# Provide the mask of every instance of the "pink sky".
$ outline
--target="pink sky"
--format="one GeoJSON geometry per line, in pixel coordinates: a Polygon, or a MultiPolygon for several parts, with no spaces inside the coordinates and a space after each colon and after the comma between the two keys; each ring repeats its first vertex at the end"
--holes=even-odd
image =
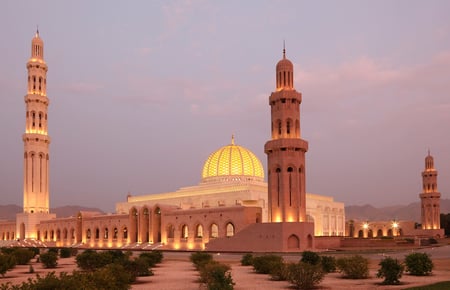
{"type": "Polygon", "coordinates": [[[0,168],[0,184],[1,204],[22,204],[22,140],[25,124],[26,62],[29,57],[31,40],[37,24],[45,44],[45,58],[48,65],[49,131],[51,138],[51,207],[72,204],[98,207],[112,212],[116,202],[124,200],[129,191],[134,195],[174,191],[183,186],[195,185],[200,181],[202,166],[210,153],[230,142],[231,134],[235,133],[236,143],[250,149],[266,164],[263,146],[270,136],[270,110],[268,99],[275,86],[275,64],[281,58],[282,42],[286,39],[287,55],[295,65],[295,88],[303,94],[301,113],[302,137],[310,142],[307,158],[307,192],[332,196],[348,205],[369,203],[378,206],[418,202],[425,155],[430,148],[439,172],[438,185],[443,198],[450,198],[450,17],[450,2],[446,1],[192,1],[135,1],[131,2],[89,1],[5,1],[0,8],[0,55],[4,56],[0,70],[0,114],[3,156],[0,168]]]}

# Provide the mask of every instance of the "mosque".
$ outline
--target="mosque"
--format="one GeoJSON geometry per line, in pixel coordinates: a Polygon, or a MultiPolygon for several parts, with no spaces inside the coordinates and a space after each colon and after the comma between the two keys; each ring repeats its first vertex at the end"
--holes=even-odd
{"type": "MultiPolygon", "coordinates": [[[[276,65],[276,88],[269,98],[271,113],[271,139],[263,146],[268,158],[267,184],[264,180],[264,171],[261,161],[249,150],[242,146],[237,145],[233,136],[230,143],[211,153],[205,162],[201,173],[202,179],[198,185],[183,187],[174,192],[132,196],[128,194],[127,201],[116,203],[116,213],[80,212],[75,217],[59,218],[49,212],[49,150],[50,138],[48,134],[47,112],[49,101],[47,94],[47,65],[44,60],[44,44],[37,31],[32,40],[31,56],[27,63],[28,77],[27,93],[25,97],[26,111],[26,128],[22,137],[24,144],[24,173],[23,212],[18,214],[15,221],[0,221],[0,246],[20,242],[30,245],[59,246],[63,247],[193,250],[273,252],[293,252],[320,247],[337,246],[346,234],[344,203],[334,201],[332,197],[306,193],[305,180],[305,156],[309,143],[301,138],[300,109],[302,94],[294,89],[294,71],[292,62],[288,60],[284,48],[282,58],[276,65]]],[[[439,196],[424,191],[423,199],[430,201],[435,210],[439,211],[439,196]]],[[[424,214],[428,217],[428,207],[423,207],[424,214]]],[[[430,183],[434,180],[431,172],[430,183]]],[[[435,212],[431,216],[434,222],[435,212]]]]}

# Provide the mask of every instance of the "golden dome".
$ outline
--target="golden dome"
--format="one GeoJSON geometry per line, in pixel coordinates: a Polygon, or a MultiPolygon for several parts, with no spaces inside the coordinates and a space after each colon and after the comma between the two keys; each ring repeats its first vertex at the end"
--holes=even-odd
{"type": "Polygon", "coordinates": [[[263,181],[264,177],[264,170],[261,161],[249,150],[243,147],[234,144],[234,137],[232,137],[232,143],[219,149],[211,154],[210,155],[204,164],[202,174],[203,181],[218,180],[258,180],[263,181]]]}

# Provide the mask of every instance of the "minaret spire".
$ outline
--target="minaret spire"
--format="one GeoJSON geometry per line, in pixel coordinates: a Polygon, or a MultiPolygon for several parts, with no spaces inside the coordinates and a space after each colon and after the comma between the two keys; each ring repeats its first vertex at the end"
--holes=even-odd
{"type": "Polygon", "coordinates": [[[231,139],[231,145],[235,145],[235,141],[234,134],[232,134],[231,139]]]}
{"type": "Polygon", "coordinates": [[[285,44],[285,40],[283,40],[283,59],[286,59],[286,53],[285,44]]]}
{"type": "Polygon", "coordinates": [[[47,125],[49,100],[46,93],[47,75],[48,67],[44,60],[44,44],[42,40],[39,36],[39,31],[37,27],[36,36],[32,38],[31,45],[31,55],[26,66],[28,73],[28,85],[25,100],[26,109],[25,132],[22,136],[24,147],[24,158],[23,162],[24,166],[23,193],[23,212],[17,215],[17,238],[23,239],[30,238],[39,238],[36,225],[42,220],[48,220],[56,216],[49,213],[49,149],[50,139],[47,125]]]}

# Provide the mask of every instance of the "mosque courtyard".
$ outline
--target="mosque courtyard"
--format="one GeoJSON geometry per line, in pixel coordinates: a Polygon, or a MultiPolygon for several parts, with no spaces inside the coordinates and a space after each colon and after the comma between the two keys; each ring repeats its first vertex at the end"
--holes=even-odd
{"type": "MultiPolygon", "coordinates": [[[[326,254],[338,257],[345,255],[361,254],[370,260],[370,277],[366,279],[343,279],[339,273],[328,273],[317,288],[322,289],[405,289],[418,286],[427,285],[443,281],[450,281],[450,245],[447,245],[419,249],[377,250],[366,249],[366,250],[357,249],[346,251],[330,252],[326,254]],[[402,285],[390,286],[379,285],[382,279],[376,277],[379,261],[386,256],[402,259],[412,251],[423,252],[430,254],[434,264],[433,274],[429,276],[413,276],[405,274],[400,279],[402,285]]],[[[189,260],[190,252],[164,252],[163,262],[153,269],[154,276],[144,277],[138,277],[137,282],[133,284],[131,289],[155,289],[176,290],[180,289],[193,290],[201,289],[197,281],[199,275],[189,260]]],[[[255,274],[251,266],[240,266],[241,253],[214,253],[214,259],[231,265],[232,271],[232,277],[236,284],[235,290],[254,289],[291,289],[289,283],[285,281],[272,281],[268,275],[255,274]]],[[[36,263],[35,258],[31,263],[36,272],[32,274],[28,273],[29,265],[18,266],[6,274],[4,278],[0,278],[0,284],[8,282],[18,284],[38,274],[42,276],[51,271],[60,272],[71,272],[76,269],[75,257],[58,260],[58,267],[54,269],[44,269],[40,263],[36,263]]],[[[297,262],[300,258],[300,254],[283,254],[284,261],[297,262]]]]}

